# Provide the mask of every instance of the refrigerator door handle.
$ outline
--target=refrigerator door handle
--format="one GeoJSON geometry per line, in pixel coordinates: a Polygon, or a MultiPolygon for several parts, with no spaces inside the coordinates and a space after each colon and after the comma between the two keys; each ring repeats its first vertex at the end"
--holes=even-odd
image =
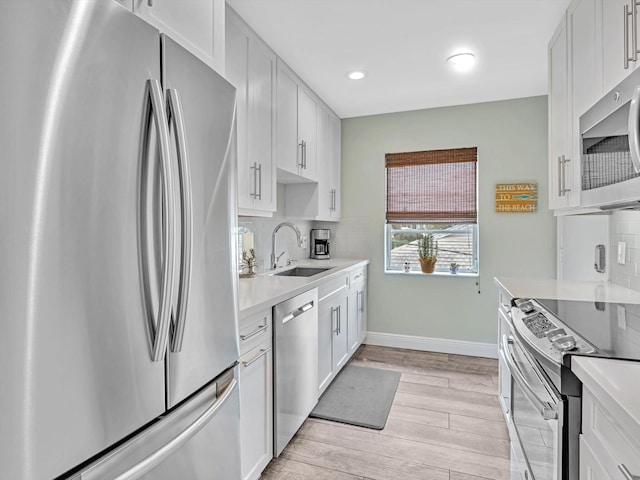
{"type": "Polygon", "coordinates": [[[177,305],[176,304],[175,324],[172,332],[171,351],[176,352],[181,352],[185,328],[191,276],[192,262],[193,229],[192,220],[193,213],[192,202],[192,189],[184,123],[184,118],[178,91],[174,89],[167,89],[167,116],[169,120],[169,125],[173,124],[173,129],[175,137],[179,172],[178,173],[181,205],[181,253],[177,305]]]}
{"type": "Polygon", "coordinates": [[[237,381],[234,377],[218,395],[214,403],[209,407],[183,431],[163,446],[134,466],[113,480],[136,480],[153,468],[159,464],[170,455],[179,449],[190,439],[210,422],[230,396],[237,385],[237,381]]]}
{"type": "MultiPolygon", "coordinates": [[[[147,90],[150,103],[150,111],[157,131],[162,177],[163,194],[165,203],[164,207],[165,217],[163,224],[163,261],[161,292],[157,323],[155,327],[155,334],[152,340],[152,360],[156,362],[164,361],[168,335],[171,319],[175,261],[175,206],[173,176],[170,152],[169,133],[160,82],[155,79],[148,79],[147,84],[147,90]]],[[[146,133],[149,135],[149,128],[146,133]]]]}

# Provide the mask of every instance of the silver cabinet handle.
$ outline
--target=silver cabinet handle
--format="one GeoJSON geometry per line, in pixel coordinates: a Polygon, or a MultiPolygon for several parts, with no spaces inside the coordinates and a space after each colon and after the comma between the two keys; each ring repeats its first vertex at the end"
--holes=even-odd
{"type": "Polygon", "coordinates": [[[558,419],[558,414],[556,408],[549,403],[540,399],[528,383],[517,366],[509,349],[509,345],[514,343],[513,338],[503,334],[502,339],[502,349],[499,349],[499,353],[503,361],[507,367],[512,377],[520,387],[527,398],[545,420],[558,419]]]}
{"type": "Polygon", "coordinates": [[[558,197],[562,196],[563,189],[562,184],[562,168],[563,170],[562,157],[558,156],[557,162],[558,166],[558,197]]]}
{"type": "Polygon", "coordinates": [[[637,20],[638,22],[637,12],[638,4],[639,6],[638,0],[631,0],[631,9],[632,29],[631,28],[632,39],[631,40],[633,53],[632,54],[632,60],[635,62],[638,58],[638,48],[637,41],[638,29],[637,20]]]}
{"type": "Polygon", "coordinates": [[[257,197],[259,200],[262,200],[262,164],[259,164],[257,168],[257,172],[259,177],[258,184],[259,188],[258,192],[257,197]]]}
{"type": "Polygon", "coordinates": [[[152,361],[157,362],[164,360],[172,312],[172,297],[174,281],[175,255],[175,209],[173,176],[170,152],[169,133],[161,86],[159,81],[155,79],[148,79],[146,86],[146,105],[145,109],[147,121],[145,137],[149,139],[150,127],[148,120],[152,117],[157,131],[157,139],[159,147],[164,206],[163,239],[164,237],[162,279],[159,306],[155,328],[151,324],[151,331],[155,330],[155,334],[152,340],[152,361]]]}
{"type": "Polygon", "coordinates": [[[304,168],[304,140],[301,140],[300,144],[299,142],[300,152],[300,160],[297,166],[301,168],[304,168]]]}
{"type": "Polygon", "coordinates": [[[365,308],[365,301],[364,294],[364,290],[362,290],[357,293],[359,293],[361,297],[360,304],[360,311],[363,312],[364,312],[365,308]]]}
{"type": "Polygon", "coordinates": [[[618,464],[618,468],[622,473],[625,479],[626,480],[640,480],[640,476],[637,475],[633,475],[629,470],[624,464],[618,464]]]}
{"type": "Polygon", "coordinates": [[[307,166],[307,142],[303,140],[302,143],[303,151],[302,162],[303,160],[302,168],[306,170],[307,166]]]}
{"type": "Polygon", "coordinates": [[[624,12],[623,20],[624,18],[623,29],[623,37],[624,47],[623,45],[624,53],[624,70],[628,69],[629,65],[629,62],[634,59],[629,57],[629,27],[628,29],[629,17],[631,16],[631,12],[629,10],[629,6],[625,3],[623,14],[624,12]]]}
{"type": "Polygon", "coordinates": [[[179,278],[179,286],[177,294],[176,316],[177,316],[171,347],[172,352],[181,352],[186,322],[186,314],[189,296],[192,266],[193,227],[192,220],[193,215],[192,200],[192,188],[182,107],[178,91],[174,89],[167,89],[167,113],[169,124],[173,123],[173,127],[176,143],[178,166],[178,177],[180,189],[181,209],[182,245],[179,278]]]}
{"type": "Polygon", "coordinates": [[[331,310],[331,319],[332,325],[334,322],[334,317],[335,319],[335,329],[333,329],[333,332],[337,335],[339,334],[338,317],[338,308],[336,307],[332,307],[331,310]],[[335,318],[334,316],[335,313],[335,318]]]}
{"type": "Polygon", "coordinates": [[[268,324],[266,323],[263,325],[259,325],[257,329],[253,331],[248,334],[242,335],[240,335],[240,339],[243,341],[253,337],[258,334],[267,330],[268,328],[268,324]]]}
{"type": "Polygon", "coordinates": [[[567,188],[566,187],[566,164],[572,160],[564,156],[566,155],[562,155],[561,158],[562,175],[561,176],[562,181],[561,182],[561,196],[563,196],[567,193],[571,191],[571,189],[567,188]]]}
{"type": "Polygon", "coordinates": [[[271,347],[267,349],[261,349],[259,353],[253,358],[251,360],[244,362],[243,360],[242,364],[245,368],[249,366],[265,355],[271,351],[271,347]]]}
{"type": "Polygon", "coordinates": [[[234,378],[217,397],[216,401],[199,417],[178,435],[166,444],[118,477],[113,480],[136,480],[161,462],[184,445],[190,439],[203,428],[207,425],[225,403],[237,385],[237,380],[234,378]]]}
{"type": "Polygon", "coordinates": [[[249,196],[254,199],[258,198],[257,197],[257,162],[254,162],[253,166],[249,167],[252,172],[253,180],[253,193],[250,193],[249,196]]]}
{"type": "Polygon", "coordinates": [[[640,173],[640,140],[639,136],[640,120],[640,86],[635,88],[629,109],[628,125],[629,133],[629,144],[631,157],[635,173],[640,173]]]}
{"type": "Polygon", "coordinates": [[[338,309],[338,333],[341,333],[341,307],[339,304],[338,309]]]}

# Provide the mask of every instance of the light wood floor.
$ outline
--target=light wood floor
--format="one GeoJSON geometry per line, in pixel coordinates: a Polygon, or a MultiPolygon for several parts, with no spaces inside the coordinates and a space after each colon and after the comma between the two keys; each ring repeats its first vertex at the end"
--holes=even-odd
{"type": "Polygon", "coordinates": [[[509,447],[508,434],[497,399],[497,360],[364,345],[360,348],[351,361],[353,365],[368,366],[399,371],[402,375],[385,428],[380,431],[310,418],[303,425],[279,458],[273,460],[262,475],[262,480],[420,480],[424,479],[455,480],[509,479],[509,447]]]}

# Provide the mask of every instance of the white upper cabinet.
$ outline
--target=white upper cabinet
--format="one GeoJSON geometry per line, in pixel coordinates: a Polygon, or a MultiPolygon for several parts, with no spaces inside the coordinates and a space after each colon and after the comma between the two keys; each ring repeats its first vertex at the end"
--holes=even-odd
{"type": "Polygon", "coordinates": [[[300,149],[299,153],[301,170],[300,175],[306,179],[317,180],[317,127],[318,105],[312,93],[307,90],[304,86],[298,84],[298,145],[300,149]]]}
{"type": "Polygon", "coordinates": [[[288,183],[285,190],[285,205],[286,215],[312,220],[331,221],[340,221],[340,186],[341,164],[341,120],[325,105],[318,103],[316,107],[317,148],[316,149],[317,183],[288,183]]]}
{"type": "Polygon", "coordinates": [[[226,42],[226,79],[236,87],[237,109],[238,189],[238,207],[240,215],[263,216],[271,216],[276,210],[275,123],[275,96],[276,56],[231,8],[227,7],[226,42]]]}
{"type": "Polygon", "coordinates": [[[278,181],[282,183],[296,183],[316,181],[317,134],[317,113],[318,103],[315,97],[303,84],[291,69],[278,59],[277,76],[277,151],[278,181]]]}
{"type": "Polygon", "coordinates": [[[602,94],[602,52],[599,38],[601,30],[598,28],[601,17],[601,11],[598,7],[602,5],[599,0],[581,0],[573,2],[568,11],[568,17],[570,35],[571,85],[574,139],[580,138],[577,134],[579,127],[579,117],[595,103],[599,100],[602,94]]]}
{"type": "Polygon", "coordinates": [[[138,15],[196,55],[220,74],[224,76],[225,60],[225,0],[133,0],[133,11],[138,15]]]}
{"type": "Polygon", "coordinates": [[[573,170],[574,164],[572,152],[571,135],[570,88],[570,67],[568,47],[568,35],[566,17],[558,27],[549,44],[548,52],[549,64],[549,164],[549,208],[555,209],[565,208],[579,205],[579,191],[573,188],[573,170]]]}
{"type": "Polygon", "coordinates": [[[603,94],[615,87],[633,70],[637,67],[639,54],[634,52],[634,46],[637,51],[640,46],[639,37],[638,7],[636,7],[636,15],[632,14],[634,0],[602,0],[602,39],[603,61],[603,94]]]}

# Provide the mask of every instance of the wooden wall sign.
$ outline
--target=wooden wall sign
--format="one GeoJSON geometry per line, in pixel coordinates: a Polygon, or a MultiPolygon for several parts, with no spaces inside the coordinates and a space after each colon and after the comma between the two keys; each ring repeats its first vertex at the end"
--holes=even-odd
{"type": "Polygon", "coordinates": [[[515,183],[513,184],[497,184],[495,192],[496,213],[529,213],[536,212],[537,208],[537,183],[515,183]]]}

